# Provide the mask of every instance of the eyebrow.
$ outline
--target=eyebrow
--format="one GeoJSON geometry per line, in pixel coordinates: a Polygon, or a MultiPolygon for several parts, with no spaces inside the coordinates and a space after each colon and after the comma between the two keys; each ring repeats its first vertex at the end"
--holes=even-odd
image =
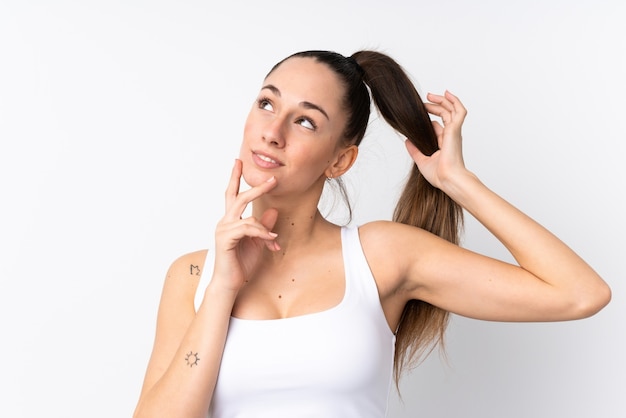
{"type": "MultiPolygon", "coordinates": [[[[299,103],[299,105],[307,109],[311,109],[316,110],[323,114],[328,120],[330,119],[328,115],[324,109],[317,105],[308,101],[303,101],[299,103]]],[[[264,86],[263,85],[262,90],[267,89],[269,90],[278,97],[281,97],[281,93],[279,89],[275,86],[271,84],[268,84],[264,86]]]]}

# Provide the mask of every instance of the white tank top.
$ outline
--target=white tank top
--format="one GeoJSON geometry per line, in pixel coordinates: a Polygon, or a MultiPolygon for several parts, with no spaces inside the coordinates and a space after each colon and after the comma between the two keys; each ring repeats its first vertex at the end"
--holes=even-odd
{"type": "MultiPolygon", "coordinates": [[[[346,284],[344,297],[337,306],[321,312],[283,319],[267,320],[249,320],[232,317],[210,412],[211,418],[303,418],[307,417],[340,418],[381,418],[386,416],[388,399],[392,384],[395,337],[385,319],[375,281],[362,251],[357,228],[344,226],[341,233],[346,284]]],[[[196,296],[196,307],[202,299],[207,280],[202,280],[196,296]]],[[[203,271],[210,277],[213,261],[209,255],[203,271]]]]}

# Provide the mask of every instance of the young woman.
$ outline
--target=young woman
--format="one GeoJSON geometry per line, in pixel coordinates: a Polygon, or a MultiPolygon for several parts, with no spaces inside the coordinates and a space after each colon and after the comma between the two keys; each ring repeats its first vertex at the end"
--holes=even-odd
{"type": "Polygon", "coordinates": [[[452,93],[428,94],[425,104],[400,66],[388,56],[374,51],[360,51],[349,57],[326,51],[308,51],[292,55],[276,65],[266,77],[245,124],[243,140],[226,193],[226,210],[216,229],[214,251],[189,253],[174,261],[167,273],[158,315],[156,339],[134,417],[203,417],[211,409],[212,417],[385,417],[389,391],[402,369],[427,353],[443,338],[448,312],[478,319],[496,321],[559,321],[589,317],[610,301],[610,288],[587,264],[555,236],[485,187],[464,165],[461,149],[461,127],[467,110],[452,93]],[[376,221],[356,227],[342,227],[328,222],[317,209],[325,182],[339,181],[357,159],[358,145],[364,136],[370,111],[369,90],[380,113],[390,125],[407,138],[406,148],[416,163],[391,221],[376,221]],[[463,208],[473,215],[505,245],[519,265],[515,265],[477,254],[457,245],[463,208]],[[252,204],[252,217],[242,218],[247,205],[252,204]],[[243,192],[239,187],[241,177],[251,187],[243,192]],[[431,123],[430,114],[442,121],[431,123]],[[199,285],[200,271],[206,282],[199,285]]]}

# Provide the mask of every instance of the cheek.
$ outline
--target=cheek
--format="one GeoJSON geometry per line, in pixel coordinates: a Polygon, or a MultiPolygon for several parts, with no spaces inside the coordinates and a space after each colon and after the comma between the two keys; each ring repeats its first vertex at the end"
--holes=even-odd
{"type": "Polygon", "coordinates": [[[250,168],[251,162],[250,147],[248,146],[252,133],[251,125],[247,119],[244,126],[238,158],[243,162],[242,171],[242,179],[250,186],[260,183],[260,180],[251,172],[250,168]]]}
{"type": "Polygon", "coordinates": [[[241,139],[239,158],[245,161],[244,158],[250,156],[247,153],[251,147],[249,145],[254,137],[255,133],[255,126],[254,122],[249,115],[244,125],[243,131],[243,135],[241,139]]]}
{"type": "Polygon", "coordinates": [[[254,109],[248,113],[243,128],[244,138],[251,138],[250,136],[253,132],[258,131],[259,124],[260,122],[258,114],[255,114],[254,109]]]}
{"type": "Polygon", "coordinates": [[[252,132],[252,128],[253,124],[252,125],[251,121],[249,116],[246,120],[246,121],[243,128],[243,142],[247,141],[245,140],[250,136],[252,132]]]}

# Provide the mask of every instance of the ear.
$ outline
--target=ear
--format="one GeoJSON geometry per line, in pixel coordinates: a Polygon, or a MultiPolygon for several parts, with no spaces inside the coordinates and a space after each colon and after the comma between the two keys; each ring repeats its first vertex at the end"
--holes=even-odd
{"type": "Polygon", "coordinates": [[[326,178],[334,178],[338,177],[342,175],[349,170],[356,160],[358,153],[358,147],[355,145],[351,145],[341,149],[336,156],[335,159],[331,165],[329,165],[325,172],[326,178]]]}

